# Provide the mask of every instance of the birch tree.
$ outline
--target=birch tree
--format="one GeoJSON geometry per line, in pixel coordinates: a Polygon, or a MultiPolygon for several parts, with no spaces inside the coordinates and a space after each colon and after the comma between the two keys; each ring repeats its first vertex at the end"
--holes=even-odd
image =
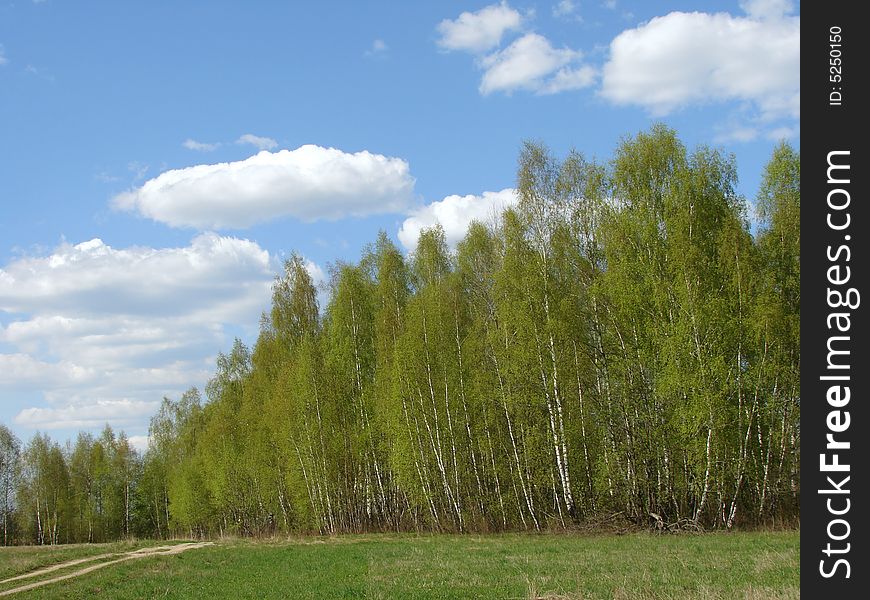
{"type": "Polygon", "coordinates": [[[13,519],[15,508],[15,491],[18,473],[20,469],[20,443],[16,436],[4,425],[0,423],[0,519],[2,519],[3,535],[3,542],[4,546],[11,543],[14,530],[13,519]]]}

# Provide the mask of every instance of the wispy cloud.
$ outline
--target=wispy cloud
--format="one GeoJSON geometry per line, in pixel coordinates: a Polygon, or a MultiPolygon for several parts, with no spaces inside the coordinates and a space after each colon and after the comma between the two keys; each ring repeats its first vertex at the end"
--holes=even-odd
{"type": "Polygon", "coordinates": [[[561,0],[553,6],[552,13],[554,17],[567,20],[573,20],[578,22],[582,22],[582,17],[579,13],[579,6],[574,0],[561,0]]]}
{"type": "Polygon", "coordinates": [[[776,142],[784,140],[792,140],[800,137],[800,127],[798,123],[794,126],[788,126],[778,127],[768,131],[765,136],[768,140],[776,142]]]}
{"type": "Polygon", "coordinates": [[[202,152],[210,152],[215,150],[222,145],[219,143],[209,143],[201,142],[188,138],[182,144],[182,146],[190,150],[202,152]]]}
{"type": "Polygon", "coordinates": [[[127,166],[129,172],[133,174],[133,182],[141,181],[145,176],[150,167],[146,164],[141,163],[138,161],[130,161],[127,166]]]}
{"type": "Polygon", "coordinates": [[[759,132],[757,128],[747,125],[740,125],[730,124],[717,127],[719,131],[714,138],[715,143],[745,143],[753,141],[758,138],[759,132]]]}
{"type": "Polygon", "coordinates": [[[32,75],[50,83],[55,83],[55,77],[44,69],[38,68],[31,64],[26,65],[24,71],[32,75]]]}
{"type": "Polygon", "coordinates": [[[372,43],[371,47],[365,51],[364,55],[368,57],[383,56],[388,52],[389,48],[387,44],[381,39],[375,39],[372,43]]]}
{"type": "Polygon", "coordinates": [[[113,183],[117,182],[121,180],[121,178],[110,174],[104,171],[102,171],[94,175],[94,178],[98,181],[102,183],[113,183]]]}
{"type": "Polygon", "coordinates": [[[277,147],[278,145],[277,141],[268,137],[263,137],[248,133],[241,136],[236,141],[237,144],[246,144],[255,146],[260,150],[271,150],[277,147]]]}

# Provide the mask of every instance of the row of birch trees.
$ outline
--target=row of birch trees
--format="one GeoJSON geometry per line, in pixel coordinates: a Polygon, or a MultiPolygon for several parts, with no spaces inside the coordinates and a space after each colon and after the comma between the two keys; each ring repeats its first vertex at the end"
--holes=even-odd
{"type": "Polygon", "coordinates": [[[135,484],[137,526],[153,535],[257,535],[280,531],[347,532],[387,530],[472,531],[567,528],[609,516],[647,525],[651,514],[665,522],[720,528],[797,519],[800,493],[799,155],[786,144],[774,150],[756,200],[754,226],[745,201],[737,193],[734,158],[704,146],[689,153],[672,130],[658,126],[622,142],[609,164],[598,164],[573,151],[560,160],[541,144],[525,143],[517,164],[517,204],[485,223],[474,223],[454,250],[439,227],[423,231],[413,252],[405,256],[383,232],[355,264],[334,264],[323,308],[301,255],[291,255],[274,285],[271,309],[262,316],[260,335],[252,349],[239,342],[217,360],[216,373],[202,394],[193,388],[177,400],[166,399],[151,423],[150,442],[135,484]]]}
{"type": "Polygon", "coordinates": [[[0,424],[0,524],[3,546],[18,543],[45,544],[110,541],[150,533],[141,529],[143,521],[137,517],[144,513],[137,507],[136,491],[141,472],[142,458],[133,448],[123,433],[117,435],[107,426],[98,437],[82,432],[75,441],[63,447],[43,434],[37,434],[24,447],[6,426],[0,424]]]}

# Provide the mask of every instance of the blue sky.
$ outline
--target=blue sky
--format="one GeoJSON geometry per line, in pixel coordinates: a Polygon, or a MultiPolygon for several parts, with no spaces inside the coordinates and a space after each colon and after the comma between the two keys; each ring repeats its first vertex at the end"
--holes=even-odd
{"type": "Polygon", "coordinates": [[[229,349],[233,336],[255,340],[258,314],[268,306],[270,282],[288,252],[299,251],[322,282],[331,262],[356,259],[382,228],[406,250],[421,228],[440,221],[452,241],[460,238],[468,222],[512,202],[516,159],[523,139],[543,141],[560,156],[573,147],[593,159],[608,160],[620,139],[661,121],[676,129],[688,148],[706,143],[736,154],[742,195],[754,198],[765,162],[780,138],[799,146],[799,4],[785,0],[716,2],[578,1],[250,3],[205,1],[124,3],[0,0],[0,419],[25,440],[40,429],[63,441],[78,429],[99,429],[107,421],[144,444],[149,416],[163,397],[206,382],[217,352],[229,349]]]}

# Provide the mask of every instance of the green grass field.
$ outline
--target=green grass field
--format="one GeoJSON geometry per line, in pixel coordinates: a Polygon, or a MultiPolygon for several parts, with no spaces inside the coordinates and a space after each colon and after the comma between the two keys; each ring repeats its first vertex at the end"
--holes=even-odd
{"type": "MultiPolygon", "coordinates": [[[[726,598],[777,599],[799,598],[799,531],[667,536],[648,534],[581,536],[564,534],[463,536],[445,535],[370,535],[264,541],[225,541],[179,554],[131,560],[68,580],[10,596],[16,598],[411,598],[722,599],[726,598]]],[[[0,547],[0,580],[50,564],[85,556],[126,551],[139,547],[128,543],[43,549],[0,547]]],[[[17,584],[0,584],[0,595],[17,584]]],[[[80,567],[71,567],[52,574],[65,574],[80,567]]]]}

